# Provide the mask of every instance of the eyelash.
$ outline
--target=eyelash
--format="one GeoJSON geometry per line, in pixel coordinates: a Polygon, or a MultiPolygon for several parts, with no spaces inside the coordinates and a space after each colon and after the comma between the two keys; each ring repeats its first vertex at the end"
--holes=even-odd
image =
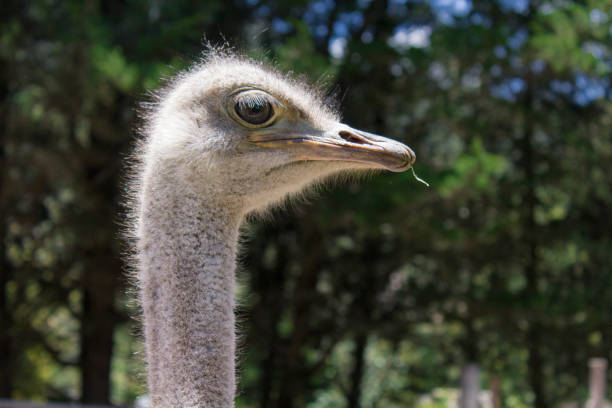
{"type": "Polygon", "coordinates": [[[256,95],[254,96],[244,97],[240,99],[235,104],[240,105],[240,107],[246,107],[251,109],[257,106],[258,105],[263,105],[267,103],[271,105],[272,106],[274,106],[274,103],[267,98],[263,97],[260,95],[256,95]]]}

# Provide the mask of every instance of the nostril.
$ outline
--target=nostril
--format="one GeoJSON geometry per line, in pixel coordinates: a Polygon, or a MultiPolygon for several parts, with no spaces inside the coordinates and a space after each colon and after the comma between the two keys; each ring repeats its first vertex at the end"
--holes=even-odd
{"type": "Polygon", "coordinates": [[[341,131],[340,130],[339,135],[342,139],[352,143],[359,144],[372,144],[364,138],[362,137],[347,131],[341,131]]]}

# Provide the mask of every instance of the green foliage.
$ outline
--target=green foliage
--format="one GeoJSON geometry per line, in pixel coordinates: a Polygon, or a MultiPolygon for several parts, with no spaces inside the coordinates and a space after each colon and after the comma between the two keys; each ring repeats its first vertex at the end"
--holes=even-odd
{"type": "Polygon", "coordinates": [[[314,81],[324,81],[324,83],[332,82],[335,78],[337,74],[337,68],[331,65],[329,61],[326,57],[319,54],[315,48],[312,36],[308,27],[304,22],[297,20],[290,20],[295,28],[295,33],[284,41],[275,51],[279,64],[279,68],[285,71],[292,71],[301,74],[305,74],[314,81]]]}
{"type": "Polygon", "coordinates": [[[446,176],[440,184],[439,192],[444,196],[448,196],[460,189],[474,191],[478,194],[495,193],[496,187],[501,176],[508,170],[509,166],[507,161],[503,156],[485,152],[482,142],[478,139],[474,139],[472,143],[469,151],[459,157],[453,166],[453,173],[446,176]]]}
{"type": "Polygon", "coordinates": [[[534,53],[548,62],[555,71],[560,72],[577,69],[587,72],[591,72],[601,75],[609,75],[610,69],[607,63],[584,48],[588,44],[608,43],[612,39],[612,35],[609,30],[609,25],[602,22],[593,22],[590,15],[593,10],[597,10],[607,17],[612,13],[612,4],[606,0],[593,0],[582,4],[570,3],[565,6],[556,8],[553,12],[540,14],[533,20],[532,27],[534,35],[530,41],[534,53]]]}

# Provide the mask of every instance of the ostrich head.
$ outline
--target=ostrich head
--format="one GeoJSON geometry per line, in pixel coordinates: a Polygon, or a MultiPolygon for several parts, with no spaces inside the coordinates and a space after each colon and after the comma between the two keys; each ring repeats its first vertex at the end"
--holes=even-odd
{"type": "Polygon", "coordinates": [[[240,225],[246,213],[260,209],[329,175],[345,170],[372,169],[407,170],[415,160],[414,153],[403,144],[351,128],[341,123],[337,115],[325,105],[316,91],[258,63],[214,51],[204,63],[182,75],[170,85],[148,117],[131,187],[136,274],[142,312],[148,371],[148,385],[153,407],[233,406],[235,387],[234,271],[240,225]]]}
{"type": "Polygon", "coordinates": [[[180,176],[194,180],[198,178],[207,184],[205,188],[222,201],[239,206],[243,212],[261,208],[294,192],[301,191],[305,186],[330,174],[353,169],[387,169],[393,171],[402,171],[410,168],[416,158],[413,151],[401,143],[379,136],[354,129],[340,122],[338,115],[325,104],[318,91],[258,63],[233,56],[213,54],[205,64],[180,77],[165,97],[152,118],[147,161],[164,163],[163,168],[186,173],[180,176]]]}

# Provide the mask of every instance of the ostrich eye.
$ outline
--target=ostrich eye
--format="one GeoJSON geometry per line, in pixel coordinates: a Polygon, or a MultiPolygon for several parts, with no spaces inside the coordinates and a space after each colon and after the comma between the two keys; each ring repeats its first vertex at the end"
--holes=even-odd
{"type": "Polygon", "coordinates": [[[235,105],[236,112],[242,119],[251,124],[259,125],[265,123],[271,116],[273,112],[273,109],[271,105],[268,101],[260,100],[254,98],[244,101],[238,101],[235,105]]]}
{"type": "Polygon", "coordinates": [[[270,125],[275,116],[275,107],[281,105],[272,96],[262,91],[256,90],[241,91],[233,97],[233,109],[238,120],[245,125],[260,127],[270,125]]]}

